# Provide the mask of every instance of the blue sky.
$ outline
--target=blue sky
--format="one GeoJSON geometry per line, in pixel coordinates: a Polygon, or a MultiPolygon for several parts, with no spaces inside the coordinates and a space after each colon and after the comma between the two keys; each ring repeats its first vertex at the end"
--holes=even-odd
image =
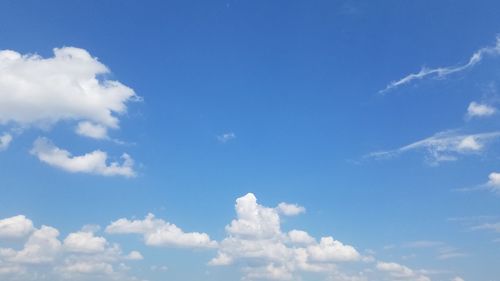
{"type": "Polygon", "coordinates": [[[0,280],[302,280],[375,281],[404,280],[497,281],[500,258],[500,154],[500,87],[500,4],[492,1],[296,1],[285,0],[165,1],[7,1],[3,2],[0,14],[0,280]]]}

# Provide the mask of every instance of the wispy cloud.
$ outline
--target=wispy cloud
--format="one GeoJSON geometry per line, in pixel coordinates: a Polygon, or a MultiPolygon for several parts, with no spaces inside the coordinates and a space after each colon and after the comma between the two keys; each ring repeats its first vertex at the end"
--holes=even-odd
{"type": "Polygon", "coordinates": [[[217,136],[217,140],[222,143],[226,143],[230,141],[235,139],[236,137],[235,133],[231,132],[228,132],[217,136]]]}
{"type": "Polygon", "coordinates": [[[459,155],[478,153],[484,150],[485,146],[488,142],[500,137],[500,131],[476,134],[460,134],[456,131],[443,131],[424,139],[404,146],[393,150],[381,151],[369,153],[365,158],[385,159],[395,157],[410,151],[421,150],[425,150],[428,154],[427,159],[430,165],[435,165],[445,161],[453,161],[457,160],[459,155]]]}
{"type": "Polygon", "coordinates": [[[415,80],[423,79],[428,77],[437,78],[444,78],[448,75],[466,70],[476,65],[483,60],[485,56],[492,56],[500,54],[500,36],[497,36],[495,45],[481,48],[472,55],[467,63],[462,65],[455,66],[451,66],[432,68],[423,67],[420,71],[416,73],[412,73],[398,80],[393,81],[387,85],[384,89],[378,92],[383,94],[396,88],[403,85],[410,83],[415,80]]]}

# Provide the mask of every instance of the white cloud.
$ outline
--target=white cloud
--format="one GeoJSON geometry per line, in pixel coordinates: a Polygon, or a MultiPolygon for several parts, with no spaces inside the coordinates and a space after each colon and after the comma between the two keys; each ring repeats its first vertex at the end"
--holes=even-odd
{"type": "MultiPolygon", "coordinates": [[[[135,250],[123,256],[119,245],[108,243],[105,238],[95,236],[93,232],[86,232],[87,226],[83,230],[69,234],[62,243],[58,238],[60,233],[56,228],[44,225],[39,228],[34,228],[30,220],[22,216],[16,216],[17,220],[25,222],[17,222],[18,225],[25,225],[17,229],[18,236],[24,236],[31,233],[20,250],[15,249],[19,246],[13,241],[13,248],[0,248],[0,280],[7,280],[87,280],[101,281],[114,280],[138,280],[119,271],[126,266],[121,261],[142,259],[142,255],[135,250]]],[[[8,239],[1,242],[3,247],[9,244],[8,239]]],[[[0,220],[2,222],[14,220],[11,218],[0,220]]]]}
{"type": "Polygon", "coordinates": [[[142,260],[144,259],[141,253],[137,251],[133,251],[129,253],[126,257],[127,260],[142,260]]]}
{"type": "Polygon", "coordinates": [[[380,159],[394,157],[407,152],[417,150],[425,150],[428,155],[427,159],[429,163],[434,165],[444,161],[453,161],[457,160],[459,155],[475,154],[482,152],[484,149],[486,144],[500,137],[500,132],[495,132],[475,134],[459,134],[455,131],[445,131],[436,134],[430,137],[410,144],[394,150],[382,151],[370,153],[366,157],[380,159]]]}
{"type": "Polygon", "coordinates": [[[377,262],[376,268],[380,271],[389,273],[392,277],[405,280],[420,281],[430,281],[430,278],[411,269],[403,265],[397,263],[391,262],[377,262]]]}
{"type": "Polygon", "coordinates": [[[282,202],[282,203],[279,204],[277,208],[280,213],[287,216],[295,216],[306,212],[306,209],[303,207],[296,204],[290,204],[282,202]]]}
{"type": "Polygon", "coordinates": [[[113,222],[106,227],[106,232],[112,234],[142,234],[146,245],[155,246],[169,246],[195,248],[212,248],[217,246],[216,242],[211,240],[207,233],[191,232],[187,233],[175,225],[160,219],[156,219],[153,214],[148,214],[144,220],[130,220],[123,218],[113,222]]]}
{"type": "Polygon", "coordinates": [[[10,261],[21,263],[37,264],[50,263],[55,259],[61,248],[61,242],[57,238],[59,235],[59,231],[52,227],[43,225],[40,229],[35,230],[26,243],[25,242],[24,248],[8,259],[10,261]]]}
{"type": "Polygon", "coordinates": [[[455,276],[452,280],[451,278],[451,281],[466,281],[464,279],[458,276],[456,278],[455,276]]]}
{"type": "Polygon", "coordinates": [[[311,244],[315,243],[315,239],[306,232],[305,231],[297,230],[293,230],[289,232],[288,231],[288,236],[291,242],[295,244],[311,244]]]}
{"type": "Polygon", "coordinates": [[[104,126],[99,124],[95,124],[87,121],[83,121],[78,123],[76,130],[75,130],[77,134],[88,137],[96,139],[107,139],[108,137],[107,132],[107,128],[104,126]]]}
{"type": "Polygon", "coordinates": [[[491,189],[489,190],[500,193],[500,173],[494,172],[493,172],[489,174],[489,179],[486,185],[491,189]]]}
{"type": "Polygon", "coordinates": [[[99,150],[79,156],[74,156],[68,151],[58,148],[45,138],[38,138],[34,143],[33,149],[30,151],[33,155],[37,156],[39,160],[50,165],[72,173],[85,173],[108,176],[115,176],[134,177],[136,174],[133,168],[134,163],[131,157],[127,154],[122,155],[123,162],[121,164],[117,162],[112,162],[108,164],[107,153],[99,150]]]}
{"type": "Polygon", "coordinates": [[[360,259],[360,255],[354,247],[348,245],[344,245],[342,242],[335,240],[331,237],[322,237],[319,244],[309,246],[307,249],[309,253],[312,260],[321,261],[356,261],[360,259]]]}
{"type": "Polygon", "coordinates": [[[362,257],[354,247],[342,243],[330,237],[322,237],[319,243],[305,231],[293,230],[287,233],[282,233],[280,218],[281,209],[265,207],[257,203],[257,198],[250,193],[237,199],[235,207],[237,217],[226,227],[227,237],[220,244],[217,256],[210,261],[209,265],[218,266],[237,264],[246,264],[242,269],[245,275],[244,280],[262,279],[277,280],[286,280],[295,279],[300,272],[323,272],[331,274],[337,273],[337,262],[361,261],[362,257]]]}
{"type": "Polygon", "coordinates": [[[69,234],[65,239],[63,244],[65,249],[70,252],[83,253],[92,253],[103,252],[107,246],[107,242],[105,238],[96,236],[91,232],[81,231],[69,234]]]}
{"type": "Polygon", "coordinates": [[[11,134],[5,133],[4,134],[0,136],[0,151],[6,150],[9,146],[13,138],[11,134]]]}
{"type": "Polygon", "coordinates": [[[467,117],[471,118],[476,117],[485,117],[490,116],[496,113],[496,109],[493,107],[487,104],[482,104],[475,102],[471,102],[468,107],[467,110],[467,117]]]}
{"type": "Polygon", "coordinates": [[[49,58],[43,58],[37,55],[24,55],[11,50],[0,51],[0,98],[2,102],[0,106],[0,124],[14,123],[21,126],[48,126],[63,120],[76,121],[88,121],[109,128],[119,128],[119,121],[117,115],[125,113],[127,109],[126,103],[137,98],[133,90],[119,82],[105,79],[103,75],[109,73],[109,69],[83,49],[71,47],[54,48],[54,56],[49,58]]]}
{"type": "Polygon", "coordinates": [[[236,137],[235,133],[231,132],[230,132],[217,136],[218,141],[222,143],[226,143],[227,142],[235,139],[236,137]]]}
{"type": "Polygon", "coordinates": [[[34,229],[32,221],[28,219],[23,215],[18,215],[16,216],[0,220],[0,238],[21,238],[26,236],[31,233],[34,229]]]}
{"type": "Polygon", "coordinates": [[[417,73],[413,73],[406,76],[398,80],[392,82],[387,85],[385,89],[381,90],[380,93],[385,93],[398,87],[412,82],[415,80],[418,80],[429,77],[440,78],[444,78],[448,75],[466,70],[478,64],[486,55],[491,56],[495,56],[500,54],[500,37],[496,37],[496,45],[482,48],[477,51],[472,55],[467,63],[459,66],[453,66],[433,68],[428,68],[424,67],[417,73]]]}

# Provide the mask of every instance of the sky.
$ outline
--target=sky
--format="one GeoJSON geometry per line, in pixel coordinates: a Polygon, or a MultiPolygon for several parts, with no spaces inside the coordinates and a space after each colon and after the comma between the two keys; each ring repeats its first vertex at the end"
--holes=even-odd
{"type": "Polygon", "coordinates": [[[500,245],[500,26],[498,1],[410,1],[302,0],[66,1],[4,0],[0,10],[0,281],[92,281],[198,281],[268,280],[345,281],[499,281],[500,245]]]}

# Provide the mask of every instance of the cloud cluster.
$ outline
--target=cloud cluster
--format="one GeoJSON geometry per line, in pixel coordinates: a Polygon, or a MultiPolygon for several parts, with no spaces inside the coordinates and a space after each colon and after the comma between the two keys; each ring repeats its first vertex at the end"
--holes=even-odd
{"type": "Polygon", "coordinates": [[[60,233],[56,228],[44,225],[38,228],[33,226],[33,222],[24,216],[20,215],[0,220],[0,237],[17,238],[26,240],[20,249],[8,247],[0,248],[0,280],[7,280],[55,280],[78,280],[82,277],[86,280],[137,280],[133,277],[129,277],[120,268],[124,261],[142,259],[142,255],[136,251],[124,256],[119,245],[110,243],[103,237],[97,236],[92,230],[86,229],[71,233],[63,240],[59,239],[60,233]]]}
{"type": "Polygon", "coordinates": [[[320,272],[333,273],[337,272],[337,263],[362,261],[363,257],[354,247],[345,244],[331,237],[322,237],[319,242],[305,231],[299,230],[292,230],[288,233],[281,231],[280,213],[287,215],[295,215],[304,211],[303,207],[282,203],[276,208],[270,208],[258,204],[255,196],[250,193],[237,199],[235,207],[237,216],[226,228],[227,236],[220,244],[217,256],[210,261],[210,265],[217,266],[236,264],[247,264],[243,269],[246,279],[287,280],[295,279],[297,273],[304,272],[320,272]]]}
{"type": "Polygon", "coordinates": [[[500,37],[496,37],[496,45],[482,48],[477,51],[472,55],[467,63],[459,66],[453,66],[432,68],[428,68],[424,67],[417,73],[413,73],[406,76],[398,80],[393,81],[386,86],[380,93],[385,93],[406,84],[413,82],[414,80],[418,80],[423,79],[429,77],[440,78],[444,78],[448,75],[464,71],[476,65],[483,60],[484,56],[496,56],[500,54],[500,37]]]}
{"type": "MultiPolygon", "coordinates": [[[[228,235],[219,242],[210,239],[209,234],[198,232],[185,232],[175,225],[149,214],[143,220],[131,220],[124,218],[111,222],[105,229],[105,234],[137,234],[142,235],[145,245],[155,247],[173,247],[217,250],[217,254],[207,264],[211,266],[233,266],[242,270],[244,280],[302,280],[302,276],[320,275],[314,280],[358,281],[381,280],[430,281],[428,270],[413,270],[399,263],[376,261],[373,250],[362,254],[354,247],[328,236],[317,239],[304,230],[292,229],[284,232],[281,227],[281,216],[287,216],[277,207],[273,208],[260,205],[253,193],[237,198],[235,206],[236,216],[225,228],[228,235]]],[[[50,226],[35,227],[31,220],[22,215],[0,219],[0,280],[13,281],[20,280],[81,280],[104,281],[114,280],[133,281],[138,279],[130,276],[129,268],[126,263],[144,259],[140,252],[134,250],[125,255],[119,245],[108,241],[104,236],[98,235],[100,226],[88,225],[77,231],[69,233],[62,240],[59,230],[50,226]]],[[[442,242],[418,241],[405,245],[409,247],[427,247],[442,246],[442,242]]],[[[153,271],[167,271],[166,265],[152,266],[148,267],[153,271]]],[[[301,205],[281,203],[280,206],[294,206],[293,210],[305,210],[301,205]]],[[[495,225],[484,225],[479,229],[495,229],[495,225]]],[[[299,212],[293,211],[287,215],[295,215],[299,212]]]]}
{"type": "MultiPolygon", "coordinates": [[[[108,80],[107,76],[110,72],[108,68],[96,58],[91,56],[86,50],[73,47],[54,48],[54,56],[47,58],[32,54],[23,55],[15,51],[9,50],[0,50],[0,120],[0,125],[11,130],[15,128],[18,132],[30,128],[42,128],[46,131],[57,123],[63,122],[67,124],[75,125],[75,133],[82,136],[97,139],[109,139],[108,129],[119,129],[119,116],[127,112],[127,103],[140,99],[133,90],[118,81],[108,80]]],[[[79,172],[103,175],[117,175],[129,177],[136,175],[132,166],[133,162],[127,154],[123,154],[124,164],[112,163],[106,165],[107,153],[97,150],[82,156],[72,157],[70,152],[59,149],[44,139],[38,139],[32,151],[43,162],[70,172],[79,172]]],[[[0,138],[0,151],[6,149],[12,141],[12,134],[4,133],[0,138]]]]}

